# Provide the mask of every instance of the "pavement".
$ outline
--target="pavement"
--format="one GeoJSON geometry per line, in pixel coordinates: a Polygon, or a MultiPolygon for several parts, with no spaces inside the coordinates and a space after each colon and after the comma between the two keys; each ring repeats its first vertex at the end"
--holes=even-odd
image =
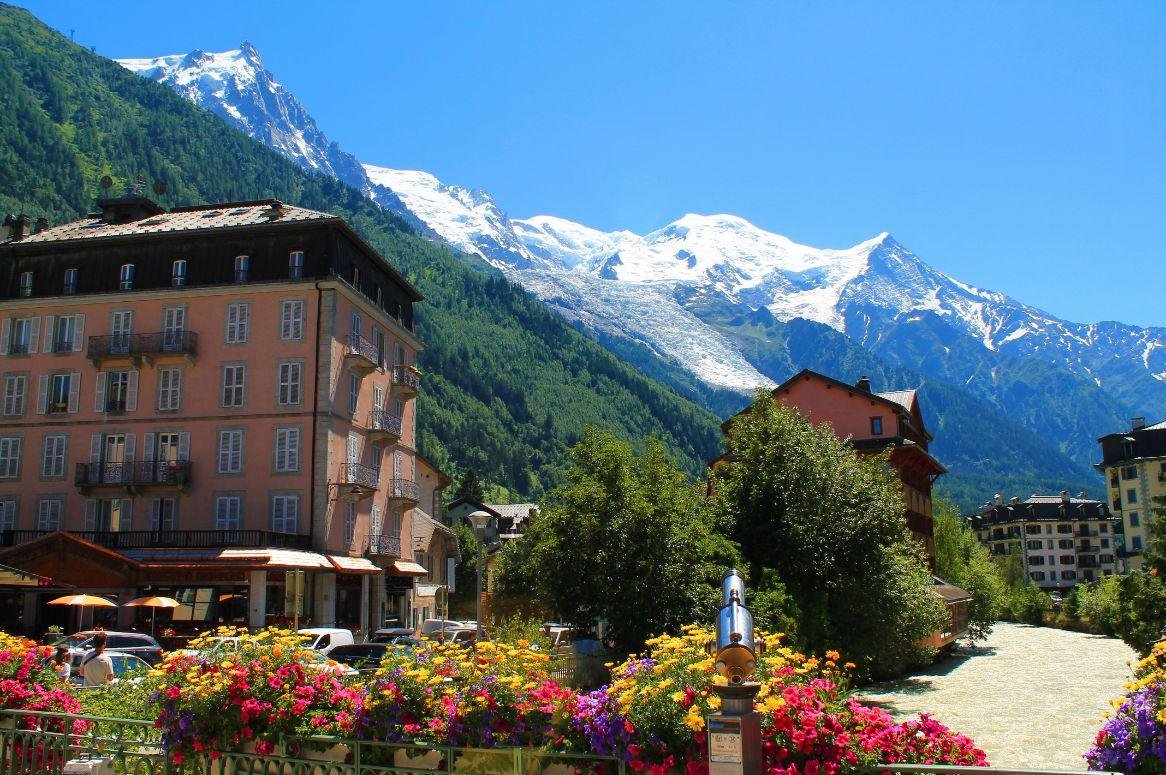
{"type": "Polygon", "coordinates": [[[883,707],[900,720],[925,711],[952,729],[972,737],[995,767],[1085,771],[1083,755],[1091,746],[1111,699],[1123,695],[1123,684],[1131,678],[1135,652],[1118,639],[1048,628],[999,622],[988,637],[971,645],[963,644],[928,669],[899,680],[868,686],[858,694],[860,699],[883,707]]]}

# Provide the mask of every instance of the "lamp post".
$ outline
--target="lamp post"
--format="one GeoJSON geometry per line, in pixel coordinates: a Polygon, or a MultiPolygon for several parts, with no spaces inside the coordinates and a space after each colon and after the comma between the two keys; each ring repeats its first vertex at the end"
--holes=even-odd
{"type": "Polygon", "coordinates": [[[492,517],[489,513],[479,510],[468,515],[478,542],[478,551],[476,581],[477,604],[476,613],[477,630],[476,639],[482,639],[484,635],[482,600],[482,589],[483,567],[485,552],[486,529],[492,517]]]}

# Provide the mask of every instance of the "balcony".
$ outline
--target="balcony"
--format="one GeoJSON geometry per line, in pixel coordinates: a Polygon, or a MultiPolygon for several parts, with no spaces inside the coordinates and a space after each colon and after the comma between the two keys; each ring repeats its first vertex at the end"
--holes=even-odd
{"type": "Polygon", "coordinates": [[[414,367],[397,364],[392,369],[392,388],[395,394],[406,400],[413,398],[417,395],[420,389],[420,372],[414,367]]]}
{"type": "Polygon", "coordinates": [[[374,410],[369,413],[367,428],[369,441],[375,444],[388,445],[396,443],[400,438],[402,431],[402,418],[386,410],[374,410]]]}
{"type": "Polygon", "coordinates": [[[399,559],[401,556],[401,541],[399,536],[381,535],[374,535],[369,537],[368,544],[368,553],[372,556],[378,556],[399,559]]]}
{"type": "Polygon", "coordinates": [[[171,489],[185,492],[189,489],[191,468],[190,461],[161,462],[157,461],[128,461],[124,462],[93,462],[76,464],[74,483],[83,496],[96,489],[119,489],[131,494],[150,488],[171,489]]]}
{"type": "Polygon", "coordinates": [[[380,353],[374,343],[356,334],[350,334],[344,357],[345,366],[363,377],[380,367],[380,353]]]}
{"type": "Polygon", "coordinates": [[[399,478],[389,479],[386,496],[389,500],[402,502],[404,504],[417,505],[420,501],[420,489],[416,482],[407,479],[399,478]]]}
{"type": "MultiPolygon", "coordinates": [[[[88,542],[113,550],[125,550],[149,548],[267,548],[312,549],[311,535],[281,533],[257,530],[158,530],[149,531],[65,531],[72,535],[88,542]]],[[[37,530],[10,530],[0,532],[0,547],[5,548],[24,544],[57,531],[37,530]]]]}
{"type": "Polygon", "coordinates": [[[338,484],[341,496],[349,500],[362,500],[370,497],[376,492],[378,485],[379,473],[376,469],[356,463],[344,463],[340,469],[340,478],[338,484]]]}
{"type": "Polygon", "coordinates": [[[193,364],[197,353],[197,333],[188,331],[173,331],[109,336],[90,336],[88,340],[87,357],[98,368],[107,363],[129,363],[137,366],[144,362],[152,366],[155,360],[169,356],[182,356],[188,363],[193,364]]]}

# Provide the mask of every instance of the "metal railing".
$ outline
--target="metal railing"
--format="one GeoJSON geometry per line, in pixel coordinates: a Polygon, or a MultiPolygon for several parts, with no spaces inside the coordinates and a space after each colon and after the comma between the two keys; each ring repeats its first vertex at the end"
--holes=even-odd
{"type": "Polygon", "coordinates": [[[506,747],[483,749],[412,743],[388,743],[325,737],[283,737],[271,756],[258,756],[253,750],[231,751],[189,757],[182,765],[175,765],[153,721],[55,713],[0,710],[0,757],[5,775],[58,775],[67,761],[88,756],[112,758],[115,772],[139,775],[224,775],[230,773],[295,773],[299,775],[407,775],[411,773],[489,772],[498,775],[526,775],[596,771],[597,766],[614,775],[627,775],[627,763],[615,756],[559,752],[533,748],[506,747]]]}
{"type": "Polygon", "coordinates": [[[76,463],[74,483],[77,486],[133,485],[184,486],[190,482],[191,463],[183,459],[182,461],[137,461],[76,463]]]}
{"type": "Polygon", "coordinates": [[[378,349],[374,343],[356,334],[350,334],[348,338],[346,355],[356,355],[364,358],[374,364],[381,365],[381,358],[378,349]]]}
{"type": "Polygon", "coordinates": [[[376,489],[378,485],[378,471],[370,467],[355,463],[345,463],[341,465],[340,478],[341,483],[376,489]]]}
{"type": "Polygon", "coordinates": [[[420,376],[413,368],[404,365],[398,364],[393,366],[392,375],[392,385],[396,386],[408,388],[415,392],[420,389],[420,376]]]}
{"type": "MultiPolygon", "coordinates": [[[[308,549],[312,548],[312,536],[259,530],[183,530],[161,529],[138,531],[64,531],[89,543],[116,550],[150,548],[225,548],[230,547],[308,549]]],[[[59,531],[45,530],[0,530],[0,547],[6,548],[27,543],[59,531]]]]}
{"type": "Polygon", "coordinates": [[[420,489],[417,483],[408,479],[398,478],[390,479],[386,491],[387,497],[391,499],[398,499],[417,502],[420,502],[420,489]]]}
{"type": "Polygon", "coordinates": [[[396,558],[400,558],[401,554],[401,540],[399,536],[386,535],[382,534],[370,536],[368,542],[368,551],[370,555],[384,556],[396,558]]]}
{"type": "Polygon", "coordinates": [[[369,414],[368,425],[369,430],[376,431],[386,432],[400,438],[402,431],[402,425],[403,421],[401,417],[383,409],[377,410],[373,409],[369,414]]]}
{"type": "Polygon", "coordinates": [[[148,333],[94,336],[88,337],[87,357],[91,359],[116,356],[126,356],[153,355],[165,353],[176,353],[193,355],[197,353],[197,333],[190,331],[169,331],[148,333]]]}

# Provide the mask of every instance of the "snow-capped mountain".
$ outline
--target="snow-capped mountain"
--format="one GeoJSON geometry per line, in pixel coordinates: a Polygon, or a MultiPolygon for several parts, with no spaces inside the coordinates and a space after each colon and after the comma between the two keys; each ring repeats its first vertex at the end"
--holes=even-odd
{"type": "Polygon", "coordinates": [[[973,287],[936,270],[885,233],[848,248],[826,249],[802,245],[732,215],[687,215],[650,233],[605,232],[550,215],[512,220],[486,191],[446,184],[429,173],[362,164],[328,140],[301,104],[265,70],[254,47],[244,44],[236,51],[213,55],[201,51],[146,60],[121,60],[128,69],[168,85],[307,168],[333,174],[415,225],[421,233],[483,259],[604,342],[626,342],[684,370],[712,389],[745,393],[787,377],[790,360],[770,356],[779,343],[767,321],[809,320],[838,332],[880,358],[953,385],[993,405],[1085,463],[1094,450],[1096,437],[1135,413],[1158,417],[1166,403],[1166,328],[1139,328],[1115,322],[1081,324],[1065,321],[999,293],[973,287]],[[1072,393],[1073,408],[1048,412],[1050,402],[1072,393]]]}

